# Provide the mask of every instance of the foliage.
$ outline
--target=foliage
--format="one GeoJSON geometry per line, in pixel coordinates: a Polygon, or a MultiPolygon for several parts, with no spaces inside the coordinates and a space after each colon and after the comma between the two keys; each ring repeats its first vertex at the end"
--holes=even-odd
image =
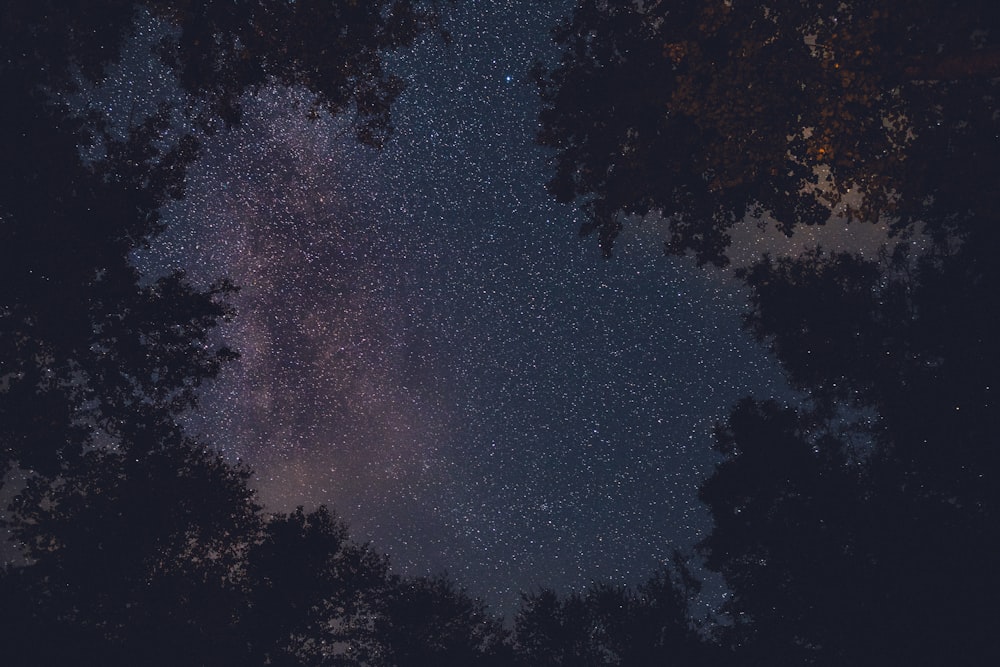
{"type": "MultiPolygon", "coordinates": [[[[98,114],[76,115],[62,100],[79,86],[100,81],[107,66],[116,61],[140,5],[166,23],[160,52],[187,94],[182,111],[206,130],[237,122],[240,96],[265,84],[305,86],[316,95],[317,108],[337,112],[355,105],[361,140],[378,145],[390,130],[388,109],[400,86],[380,64],[384,51],[408,44],[433,23],[433,14],[408,1],[362,3],[102,2],[79,5],[41,1],[6,3],[0,11],[0,82],[11,111],[1,131],[0,267],[0,471],[24,481],[4,515],[4,526],[23,550],[23,565],[8,564],[0,574],[0,619],[5,631],[5,664],[31,665],[79,662],[110,665],[383,664],[402,650],[375,635],[376,628],[405,629],[424,599],[400,591],[421,590],[423,584],[389,576],[385,559],[348,538],[346,526],[326,509],[265,517],[248,484],[249,470],[230,464],[184,434],[177,419],[195,403],[201,383],[212,379],[235,352],[212,344],[211,330],[231,313],[224,298],[236,288],[225,281],[199,291],[180,274],[145,279],[129,261],[129,253],[161,231],[160,206],[183,196],[186,167],[198,156],[198,140],[177,128],[177,108],[166,104],[148,118],[132,119],[121,137],[98,114]]],[[[462,637],[484,638],[491,627],[484,610],[440,581],[431,599],[452,604],[434,648],[476,662],[480,646],[460,643],[462,637]]]]}
{"type": "Polygon", "coordinates": [[[419,577],[408,579],[394,578],[386,603],[385,612],[376,623],[375,632],[385,647],[385,663],[402,667],[419,667],[423,665],[439,665],[443,667],[459,667],[472,664],[488,667],[492,665],[510,665],[512,657],[507,635],[500,622],[490,614],[484,605],[444,577],[419,577]]]}
{"type": "Polygon", "coordinates": [[[615,3],[581,0],[571,18],[553,34],[564,53],[554,69],[535,68],[543,105],[538,142],[554,149],[554,174],[548,189],[562,202],[581,200],[589,214],[581,232],[599,231],[602,249],[609,255],[623,216],[657,214],[670,221],[669,253],[693,252],[699,263],[725,264],[730,229],[748,217],[771,216],[787,234],[797,225],[824,223],[834,208],[846,205],[849,217],[868,220],[899,216],[905,226],[926,203],[929,188],[970,192],[969,180],[955,181],[955,166],[986,149],[972,142],[996,139],[978,130],[996,122],[980,102],[994,96],[1000,61],[993,3],[931,0],[903,5],[882,0],[819,3],[785,0],[764,4],[729,0],[615,3]]]}
{"type": "Polygon", "coordinates": [[[18,1],[6,3],[0,18],[5,38],[3,48],[8,57],[0,67],[1,75],[20,78],[23,88],[41,87],[56,92],[69,92],[83,83],[101,82],[109,65],[122,59],[121,50],[139,10],[147,11],[163,23],[158,56],[174,72],[181,89],[189,95],[187,110],[203,127],[239,123],[241,95],[267,85],[299,86],[316,95],[314,113],[321,110],[336,114],[353,109],[359,120],[358,139],[379,146],[391,133],[390,106],[402,89],[402,81],[386,72],[383,61],[384,53],[412,44],[416,38],[437,25],[437,0],[390,0],[321,2],[316,0],[250,2],[245,0],[102,0],[84,5],[47,0],[32,2],[18,1]]]}
{"type": "Polygon", "coordinates": [[[721,664],[723,656],[712,647],[690,618],[688,606],[700,588],[677,556],[674,570],[659,572],[636,590],[597,583],[583,594],[574,593],[561,597],[548,588],[525,596],[515,622],[514,647],[521,664],[533,667],[583,666],[594,667],[613,665],[636,667],[677,663],[695,665],[721,664]]]}
{"type": "Polygon", "coordinates": [[[415,2],[142,2],[165,25],[158,55],[176,74],[185,98],[114,134],[105,118],[72,114],[60,96],[96,81],[118,57],[139,3],[110,0],[79,6],[42,0],[7,3],[0,11],[0,87],[11,102],[0,144],[0,468],[24,477],[3,522],[23,548],[26,563],[0,572],[0,615],[10,664],[129,664],[415,665],[518,664],[529,665],[780,664],[784,665],[995,664],[1000,658],[990,627],[1000,580],[991,558],[1000,536],[995,390],[1000,366],[991,317],[998,291],[995,156],[999,134],[995,87],[1000,67],[995,12],[982,2],[860,0],[826,5],[783,0],[766,6],[741,1],[611,3],[584,0],[555,37],[566,51],[556,69],[537,72],[543,100],[541,143],[557,149],[551,191],[564,202],[582,199],[608,253],[624,215],[658,213],[672,222],[668,250],[724,265],[729,230],[749,214],[774,216],[783,228],[824,222],[838,204],[860,219],[888,218],[905,242],[872,258],[817,248],[793,258],[765,258],[738,273],[752,294],[745,326],[774,353],[807,402],[796,407],[745,398],[716,431],[721,461],[700,492],[716,523],[698,549],[730,587],[727,623],[711,632],[693,622],[688,608],[698,586],[681,561],[634,591],[606,585],[562,597],[547,589],[526,597],[511,634],[449,579],[392,576],[385,558],[350,540],[346,526],[326,508],[266,516],[247,484],[249,474],[185,435],[177,420],[235,351],[212,345],[211,330],[229,315],[227,281],[199,291],[178,274],[143,281],[127,255],[161,230],[160,207],[183,194],[185,168],[198,156],[198,141],[173,125],[179,111],[204,131],[239,123],[239,98],[263,85],[303,86],[316,95],[316,112],[355,109],[361,141],[379,145],[390,128],[388,108],[400,89],[380,59],[433,25],[433,13],[415,2]],[[104,149],[86,162],[79,155],[85,145],[104,149]]]}
{"type": "Polygon", "coordinates": [[[13,533],[27,545],[28,566],[7,571],[4,584],[17,584],[19,595],[29,594],[15,611],[4,603],[20,631],[11,634],[7,653],[16,664],[56,664],[66,657],[84,654],[103,664],[196,664],[214,661],[210,656],[231,654],[235,641],[231,627],[233,612],[241,602],[233,580],[238,578],[242,551],[258,530],[258,509],[246,484],[247,472],[230,466],[198,447],[185,443],[139,457],[98,450],[87,452],[78,466],[54,484],[41,477],[32,478],[11,507],[13,533]]]}
{"type": "Polygon", "coordinates": [[[786,233],[799,224],[822,224],[838,209],[852,220],[884,220],[903,241],[874,257],[815,248],[797,257],[769,258],[736,272],[752,295],[745,325],[780,361],[791,384],[808,397],[799,408],[749,398],[739,403],[716,433],[722,461],[700,492],[715,518],[714,531],[699,545],[708,567],[723,574],[731,590],[725,641],[740,664],[993,664],[1000,656],[986,621],[1000,589],[989,555],[997,541],[999,498],[992,480],[1000,470],[994,440],[997,410],[992,396],[1000,370],[990,314],[996,305],[997,173],[994,161],[1000,129],[996,90],[1000,63],[996,9],[992,3],[929,0],[905,5],[874,0],[814,4],[788,0],[764,4],[737,1],[611,3],[583,0],[554,37],[564,52],[555,68],[535,70],[544,105],[538,141],[555,150],[551,191],[559,200],[580,202],[590,213],[583,232],[597,231],[608,254],[625,216],[659,214],[670,222],[668,251],[723,265],[732,227],[770,215],[786,233]]]}

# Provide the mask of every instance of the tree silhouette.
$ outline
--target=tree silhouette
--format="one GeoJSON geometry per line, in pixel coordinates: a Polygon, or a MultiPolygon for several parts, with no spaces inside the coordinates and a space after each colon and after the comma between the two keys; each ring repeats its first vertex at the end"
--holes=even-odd
{"type": "Polygon", "coordinates": [[[303,87],[316,95],[313,113],[324,110],[336,115],[351,107],[360,119],[358,138],[365,143],[380,146],[391,132],[390,105],[402,90],[402,81],[386,72],[381,58],[385,52],[411,44],[416,37],[435,24],[434,4],[403,0],[379,0],[372,2],[306,0],[302,2],[239,2],[211,2],[197,3],[183,2],[153,3],[151,10],[177,27],[176,35],[168,35],[161,43],[161,58],[178,72],[180,84],[206,103],[210,114],[231,123],[239,120],[239,97],[244,91],[269,83],[303,87]]]}
{"type": "Polygon", "coordinates": [[[400,87],[381,68],[383,52],[409,43],[433,22],[433,12],[406,1],[365,3],[124,2],[111,0],[84,5],[48,2],[9,2],[0,11],[0,88],[12,102],[0,134],[0,148],[8,158],[0,169],[4,189],[0,198],[0,279],[3,285],[0,306],[0,470],[14,466],[41,475],[58,476],[94,444],[154,448],[177,437],[175,417],[193,403],[199,384],[215,375],[233,351],[210,344],[207,332],[229,314],[223,299],[234,288],[224,281],[203,292],[194,289],[180,273],[145,283],[128,259],[129,253],[161,231],[160,206],[183,195],[185,169],[198,155],[198,140],[178,130],[169,105],[129,126],[125,138],[116,138],[98,114],[76,115],[63,100],[65,95],[102,78],[106,67],[121,57],[120,50],[138,8],[145,8],[165,22],[161,55],[177,72],[194,118],[209,126],[212,118],[236,122],[239,95],[269,83],[304,86],[316,94],[316,105],[337,112],[353,102],[361,119],[361,139],[377,143],[389,128],[388,105],[400,87]],[[84,162],[81,149],[96,146],[102,150],[84,162]]]}
{"type": "Polygon", "coordinates": [[[431,665],[510,665],[510,652],[501,623],[490,615],[482,603],[470,597],[444,577],[406,578],[389,574],[388,561],[365,546],[349,541],[346,526],[323,506],[310,514],[300,508],[290,515],[277,515],[267,522],[261,538],[248,550],[242,586],[248,595],[239,633],[247,640],[252,660],[275,665],[380,665],[399,667],[431,665]]]}
{"type": "Polygon", "coordinates": [[[248,597],[240,628],[254,661],[278,665],[300,665],[377,664],[382,651],[374,630],[390,586],[387,561],[363,545],[358,545],[348,540],[347,527],[323,506],[306,514],[301,507],[289,515],[277,515],[268,520],[260,538],[247,552],[243,585],[248,597]]]}
{"type": "Polygon", "coordinates": [[[24,633],[16,635],[25,645],[8,653],[15,664],[55,664],[57,656],[87,655],[104,664],[219,664],[211,656],[232,651],[231,619],[239,600],[232,582],[238,572],[242,550],[257,535],[258,509],[246,484],[247,472],[233,468],[193,443],[178,443],[138,457],[93,449],[56,484],[43,477],[33,477],[11,508],[10,526],[26,547],[27,566],[8,571],[5,579],[31,595],[17,611],[24,633]]]}
{"type": "Polygon", "coordinates": [[[998,656],[983,614],[993,605],[1000,583],[988,563],[990,546],[996,540],[995,510],[970,506],[959,496],[942,497],[933,477],[915,472],[887,446],[860,457],[843,439],[832,435],[810,414],[748,400],[737,406],[720,436],[720,448],[728,457],[702,489],[702,497],[712,510],[716,528],[701,545],[709,568],[722,572],[733,594],[726,607],[735,621],[728,638],[737,647],[740,664],[878,665],[896,661],[963,664],[990,664],[998,656]]]}
{"type": "Polygon", "coordinates": [[[186,110],[206,128],[239,122],[241,95],[265,85],[301,86],[316,95],[314,113],[323,110],[336,114],[352,109],[359,120],[358,137],[364,142],[379,146],[391,130],[390,106],[402,89],[402,82],[386,72],[382,59],[387,52],[412,44],[416,38],[437,25],[438,1],[389,0],[320,2],[316,0],[251,2],[246,0],[101,0],[83,5],[46,0],[31,2],[15,0],[2,9],[5,53],[10,56],[3,75],[20,79],[22,90],[43,88],[56,92],[73,91],[83,82],[102,81],[107,66],[121,59],[121,48],[133,25],[138,10],[144,10],[163,23],[158,56],[177,76],[178,85],[190,96],[186,110]]]}
{"type": "Polygon", "coordinates": [[[458,666],[469,665],[510,665],[513,657],[507,642],[507,634],[498,620],[491,616],[482,603],[470,597],[449,580],[442,577],[401,579],[396,577],[387,595],[383,613],[375,627],[376,634],[384,648],[385,664],[400,667],[418,667],[424,665],[458,666]]]}
{"type": "Polygon", "coordinates": [[[583,232],[598,230],[607,254],[625,216],[657,213],[670,220],[669,252],[693,252],[699,261],[725,264],[729,229],[748,218],[771,215],[782,229],[825,222],[839,205],[850,219],[885,220],[904,241],[874,258],[814,249],[796,258],[766,258],[737,274],[752,290],[746,325],[780,360],[792,384],[809,398],[799,409],[748,399],[737,405],[716,436],[724,460],[701,490],[716,526],[700,547],[709,567],[724,574],[733,595],[726,607],[733,625],[724,633],[740,664],[993,664],[999,657],[986,620],[1000,590],[1000,581],[988,561],[997,533],[997,414],[993,393],[1000,371],[990,317],[996,303],[997,179],[993,157],[998,139],[996,9],[988,3],[920,2],[901,5],[873,0],[827,4],[787,1],[764,4],[719,2],[579,3],[573,17],[555,35],[564,55],[554,70],[537,69],[544,107],[539,142],[556,150],[551,192],[562,201],[580,200],[591,214],[583,232]]]}
{"type": "Polygon", "coordinates": [[[849,461],[839,442],[831,438],[811,440],[808,421],[793,410],[771,402],[760,404],[747,398],[736,407],[719,436],[719,448],[728,458],[702,487],[701,496],[712,511],[716,527],[700,546],[706,552],[706,566],[723,574],[733,594],[726,609],[733,617],[732,641],[740,647],[739,657],[751,664],[777,662],[784,664],[829,664],[814,657],[819,651],[835,665],[848,657],[830,652],[831,644],[865,646],[864,639],[871,630],[870,620],[880,611],[864,603],[876,580],[864,568],[867,551],[858,552],[859,523],[875,520],[866,510],[857,461],[849,461]]]}
{"type": "Polygon", "coordinates": [[[737,619],[735,636],[750,660],[791,664],[882,664],[899,661],[989,665],[1000,656],[984,621],[1000,590],[1000,580],[987,560],[997,539],[998,494],[991,480],[1000,470],[1000,458],[992,444],[998,423],[991,390],[1000,374],[1000,356],[984,314],[995,302],[998,285],[991,240],[995,237],[995,215],[986,205],[996,196],[991,189],[942,220],[928,217],[925,226],[933,231],[919,254],[904,243],[874,259],[816,249],[794,258],[768,259],[738,273],[752,290],[747,327],[778,356],[793,385],[809,394],[810,406],[799,410],[750,401],[741,402],[719,433],[719,448],[727,457],[701,491],[717,522],[713,534],[701,544],[709,566],[723,574],[735,594],[728,607],[737,619]]]}
{"type": "Polygon", "coordinates": [[[375,604],[387,585],[384,559],[346,540],[346,529],[325,510],[264,519],[247,483],[249,472],[229,464],[183,433],[177,418],[196,401],[198,388],[236,354],[211,342],[211,329],[230,314],[224,299],[234,288],[224,280],[206,290],[195,289],[181,274],[144,278],[129,261],[129,253],[161,231],[160,206],[182,196],[186,168],[198,155],[198,139],[177,126],[179,112],[209,131],[239,121],[239,96],[267,84],[302,86],[316,95],[314,111],[355,109],[361,141],[379,145],[390,129],[388,109],[401,86],[381,66],[384,52],[407,44],[433,24],[432,7],[409,2],[103,2],[85,4],[16,1],[0,7],[0,87],[8,103],[0,143],[5,159],[0,170],[0,483],[20,477],[26,480],[3,517],[4,526],[23,549],[24,565],[6,565],[0,576],[0,616],[5,628],[5,662],[18,665],[67,664],[84,659],[93,664],[360,664],[363,658],[343,657],[341,642],[362,655],[370,649],[375,604]],[[121,47],[141,7],[164,23],[159,55],[176,73],[186,99],[130,121],[121,137],[99,113],[78,114],[66,103],[67,95],[102,79],[107,66],[122,57],[121,47]]]}
{"type": "MultiPolygon", "coordinates": [[[[228,314],[221,302],[232,287],[223,281],[206,292],[195,291],[179,274],[143,285],[127,254],[163,229],[159,209],[168,199],[182,197],[185,169],[198,155],[198,140],[178,129],[175,109],[167,106],[128,127],[125,138],[114,137],[106,120],[93,113],[79,117],[64,101],[66,95],[103,78],[107,66],[118,60],[138,8],[146,9],[163,22],[160,56],[177,74],[187,114],[205,128],[238,122],[240,95],[268,84],[302,86],[315,94],[315,108],[337,112],[355,106],[361,140],[378,145],[390,131],[389,108],[401,85],[384,71],[381,58],[386,51],[406,45],[434,23],[434,6],[407,2],[129,2],[110,0],[85,5],[17,0],[1,8],[0,88],[12,103],[0,134],[0,148],[8,157],[0,171],[4,189],[0,203],[3,297],[0,313],[0,351],[3,356],[2,446],[0,468],[14,464],[49,475],[91,443],[95,426],[116,438],[119,423],[167,424],[169,416],[190,405],[200,382],[212,377],[233,353],[207,344],[207,331],[228,314]],[[80,161],[83,147],[96,147],[96,160],[80,161]],[[148,413],[143,421],[134,418],[135,411],[148,413]]],[[[126,443],[149,442],[148,438],[132,437],[126,443]]]]}
{"type": "Polygon", "coordinates": [[[624,216],[657,213],[670,221],[669,253],[693,252],[699,261],[725,264],[730,228],[748,217],[772,216],[787,234],[795,225],[823,223],[838,204],[846,206],[849,217],[871,220],[899,215],[907,225],[926,202],[929,186],[968,193],[974,186],[954,176],[970,155],[991,151],[975,141],[995,142],[981,127],[997,123],[988,110],[996,93],[998,12],[992,3],[937,0],[900,5],[880,0],[820,4],[789,0],[764,5],[729,1],[610,3],[581,0],[572,17],[554,35],[564,54],[556,67],[535,69],[543,104],[538,142],[554,149],[555,172],[548,189],[562,202],[580,200],[590,214],[581,232],[599,231],[603,251],[609,254],[624,216]]]}
{"type": "Polygon", "coordinates": [[[675,558],[675,570],[659,572],[636,590],[597,583],[583,594],[574,593],[561,597],[548,588],[525,596],[515,621],[514,647],[520,664],[530,667],[551,667],[575,665],[590,667],[617,665],[624,667],[641,667],[666,664],[695,665],[723,664],[724,655],[713,648],[690,617],[688,605],[700,588],[685,567],[683,561],[675,558]]]}
{"type": "MultiPolygon", "coordinates": [[[[837,598],[854,601],[843,608],[840,639],[813,642],[827,651],[868,645],[871,664],[901,656],[904,644],[917,661],[936,654],[943,661],[954,661],[953,653],[969,656],[971,665],[998,655],[981,620],[1000,590],[1000,581],[987,561],[997,535],[998,496],[990,479],[1000,471],[1000,457],[992,444],[998,423],[991,389],[1000,373],[1000,357],[982,313],[994,303],[998,281],[991,245],[983,242],[995,234],[993,216],[964,215],[956,233],[918,258],[900,250],[875,261],[842,254],[810,253],[798,258],[764,262],[742,273],[754,292],[748,326],[777,353],[794,384],[810,393],[815,409],[778,418],[773,409],[740,407],[720,442],[730,458],[705,487],[704,496],[716,516],[717,529],[704,545],[711,561],[741,590],[736,563],[753,560],[754,545],[767,540],[766,552],[786,542],[821,544],[812,534],[818,521],[840,547],[806,561],[801,546],[788,552],[789,561],[769,561],[769,567],[822,571],[854,573],[837,585],[837,598]],[[784,539],[764,527],[782,516],[776,506],[793,502],[797,518],[783,519],[784,539]],[[824,506],[814,506],[781,491],[789,484],[823,496],[824,506]],[[756,493],[766,509],[757,514],[731,515],[756,493]],[[861,643],[862,630],[854,627],[866,608],[872,611],[865,627],[880,633],[861,643]],[[755,491],[736,495],[737,480],[758,479],[755,491]],[[784,455],[783,440],[798,453],[784,455]]],[[[776,603],[773,587],[754,604],[791,614],[790,606],[776,603]]],[[[815,627],[836,628],[836,622],[817,619],[815,627]]],[[[816,582],[796,586],[803,591],[816,591],[816,582]]]]}
{"type": "MultiPolygon", "coordinates": [[[[67,477],[80,474],[80,484],[92,484],[93,449],[110,447],[107,465],[184,443],[174,418],[193,403],[199,383],[214,376],[233,352],[208,342],[208,332],[228,312],[221,300],[232,288],[224,282],[206,291],[197,291],[177,273],[146,283],[128,262],[127,252],[159,224],[158,208],[178,182],[166,167],[185,163],[184,146],[158,156],[155,149],[146,150],[149,160],[164,168],[162,179],[152,168],[144,181],[112,178],[78,159],[78,125],[36,95],[26,93],[16,106],[18,118],[0,131],[4,154],[21,157],[5,161],[0,236],[3,309],[0,313],[0,358],[4,372],[0,396],[0,470],[14,466],[38,478],[34,483],[60,484],[68,494],[75,488],[67,477]]],[[[158,134],[145,123],[130,136],[127,143],[153,145],[158,134]]]]}
{"type": "MultiPolygon", "coordinates": [[[[12,98],[12,115],[0,131],[0,143],[5,153],[0,220],[3,308],[0,314],[0,353],[4,372],[0,394],[0,469],[18,468],[28,484],[8,509],[5,524],[24,549],[29,565],[5,572],[4,585],[21,592],[4,600],[5,615],[18,617],[19,651],[12,646],[8,658],[18,664],[55,664],[83,653],[112,664],[156,663],[157,655],[178,657],[175,648],[207,646],[198,624],[221,629],[225,624],[207,619],[219,606],[197,601],[215,596],[213,585],[254,512],[242,473],[223,464],[181,434],[175,418],[193,402],[199,383],[212,377],[232,352],[208,343],[208,332],[228,311],[220,299],[232,288],[224,283],[201,293],[177,274],[144,283],[126,257],[133,246],[159,229],[158,206],[180,193],[184,167],[193,157],[190,141],[159,149],[164,124],[156,118],[141,123],[109,151],[129,155],[142,175],[80,160],[79,147],[86,138],[86,120],[74,119],[42,89],[59,78],[38,68],[26,79],[26,69],[3,67],[0,85],[12,98]]],[[[57,45],[42,42],[20,55],[39,62],[57,45]]],[[[7,63],[20,37],[3,43],[7,63]]]]}

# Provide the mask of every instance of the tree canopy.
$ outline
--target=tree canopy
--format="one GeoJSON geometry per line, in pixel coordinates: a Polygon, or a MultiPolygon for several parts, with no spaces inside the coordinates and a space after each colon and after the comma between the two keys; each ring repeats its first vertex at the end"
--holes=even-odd
{"type": "Polygon", "coordinates": [[[952,202],[984,185],[968,160],[981,159],[994,137],[980,130],[997,122],[990,111],[1000,64],[996,9],[992,3],[939,0],[901,4],[880,0],[820,3],[785,0],[763,4],[730,0],[613,3],[584,0],[554,35],[564,54],[553,69],[535,68],[543,105],[538,142],[554,149],[554,173],[548,187],[559,201],[581,201],[589,213],[582,232],[598,231],[602,248],[609,254],[625,216],[655,213],[670,221],[669,253],[693,253],[700,262],[725,263],[730,229],[747,218],[771,216],[787,234],[797,225],[825,223],[834,207],[845,206],[849,217],[864,220],[891,219],[906,227],[923,213],[933,190],[936,203],[952,202]]]}
{"type": "MultiPolygon", "coordinates": [[[[175,122],[185,116],[206,132],[239,122],[239,96],[265,84],[304,86],[316,95],[316,110],[339,112],[354,105],[361,140],[378,145],[390,129],[388,112],[400,85],[381,66],[384,52],[407,44],[434,23],[430,7],[404,1],[363,3],[111,2],[94,3],[12,2],[0,8],[0,84],[10,111],[0,131],[3,159],[0,201],[0,485],[14,492],[2,523],[21,550],[21,564],[6,564],[0,574],[0,621],[4,626],[6,664],[63,664],[80,660],[107,665],[402,664],[398,635],[375,633],[376,626],[405,627],[411,606],[427,604],[409,593],[418,584],[389,575],[385,559],[348,539],[346,526],[325,509],[266,516],[247,482],[250,474],[184,433],[178,418],[197,401],[198,388],[237,353],[214,343],[210,331],[231,313],[224,299],[236,288],[224,280],[202,291],[178,274],[144,278],[129,260],[129,253],[162,231],[161,206],[183,196],[186,167],[199,155],[199,138],[175,122]],[[72,108],[67,95],[102,78],[106,67],[122,57],[121,47],[139,8],[165,22],[159,55],[173,69],[184,95],[145,118],[131,118],[123,137],[111,131],[108,119],[72,108]]],[[[458,591],[439,587],[436,598],[455,604],[438,650],[448,652],[462,636],[484,638],[460,649],[473,663],[492,646],[480,610],[458,591]]]]}
{"type": "Polygon", "coordinates": [[[1000,657],[986,620],[1000,590],[990,558],[997,536],[997,409],[992,393],[1000,376],[1000,359],[989,314],[996,310],[997,170],[992,158],[998,139],[998,12],[992,3],[933,1],[902,4],[868,0],[828,3],[671,2],[609,3],[583,0],[555,36],[563,55],[553,69],[535,68],[543,104],[538,142],[554,149],[550,190],[557,200],[580,203],[589,215],[582,232],[597,231],[607,255],[627,216],[657,214],[669,221],[668,251],[724,266],[731,228],[770,215],[789,234],[796,225],[826,223],[836,211],[852,220],[883,220],[899,236],[877,253],[831,252],[817,246],[794,257],[763,257],[735,274],[750,289],[746,328],[772,351],[804,399],[800,406],[747,398],[717,427],[717,449],[724,457],[700,491],[714,518],[714,529],[698,546],[708,568],[723,574],[730,591],[722,637],[737,664],[990,664],[1000,657]]]}
{"type": "Polygon", "coordinates": [[[447,577],[401,577],[327,508],[268,515],[248,485],[250,473],[186,434],[178,420],[236,351],[214,344],[211,330],[229,316],[227,280],[199,290],[181,274],[141,277],[128,255],[162,230],[161,206],[184,195],[185,170],[199,156],[199,134],[238,124],[241,95],[267,84],[304,87],[315,95],[314,113],[354,111],[360,141],[379,146],[391,129],[390,106],[401,88],[381,59],[435,25],[433,5],[411,2],[102,1],[84,6],[42,0],[7,2],[0,11],[0,86],[9,101],[0,146],[0,488],[14,493],[2,523],[21,548],[22,562],[0,570],[0,616],[10,665],[61,664],[86,659],[106,665],[690,665],[996,664],[1000,655],[991,627],[1000,581],[992,557],[1000,539],[996,391],[1000,368],[993,321],[997,293],[997,85],[1000,63],[996,12],[990,3],[929,0],[897,6],[884,0],[760,5],[736,0],[613,3],[584,0],[555,36],[564,56],[552,71],[536,70],[543,100],[541,143],[555,149],[551,190],[559,200],[582,202],[607,254],[627,215],[659,214],[670,221],[669,251],[724,265],[730,229],[748,218],[772,215],[783,229],[825,222],[839,205],[854,219],[888,221],[903,240],[873,256],[813,248],[797,257],[765,257],[735,274],[750,291],[745,326],[781,363],[802,404],[745,398],[715,430],[720,462],[700,491],[715,524],[698,548],[707,568],[723,575],[730,593],[718,625],[696,623],[689,608],[699,585],[682,558],[635,590],[596,583],[588,592],[528,594],[510,630],[447,577]],[[73,109],[66,96],[98,81],[116,60],[140,8],[163,23],[157,55],[177,76],[179,97],[116,134],[107,118],[73,109]]]}
{"type": "Polygon", "coordinates": [[[186,167],[198,156],[199,141],[176,121],[179,113],[207,130],[238,122],[241,95],[267,84],[305,87],[315,95],[315,108],[337,113],[354,106],[360,140],[379,145],[390,131],[389,106],[402,87],[381,63],[385,52],[408,44],[434,24],[434,6],[405,0],[380,2],[129,2],[111,0],[96,3],[8,2],[0,12],[0,87],[11,102],[0,135],[4,189],[0,209],[3,293],[0,327],[4,398],[0,411],[5,434],[0,463],[52,474],[63,456],[75,456],[99,431],[120,439],[122,428],[156,430],[192,403],[198,384],[214,375],[233,352],[207,343],[207,331],[229,314],[222,300],[233,287],[224,281],[206,291],[194,290],[179,273],[145,285],[127,255],[162,230],[159,208],[169,199],[182,197],[186,167]],[[109,120],[96,113],[80,113],[67,103],[69,93],[101,81],[108,66],[124,57],[121,51],[140,9],[162,21],[158,56],[175,74],[182,95],[147,118],[132,118],[123,138],[111,132],[109,120]],[[53,424],[63,425],[55,442],[53,424]]]}
{"type": "Polygon", "coordinates": [[[673,567],[654,574],[646,583],[633,590],[597,583],[585,592],[560,596],[548,589],[525,595],[521,609],[515,619],[515,651],[522,664],[543,667],[574,665],[600,667],[613,665],[646,666],[666,664],[699,665],[723,664],[724,657],[691,617],[689,605],[700,588],[679,553],[675,553],[673,567]]]}

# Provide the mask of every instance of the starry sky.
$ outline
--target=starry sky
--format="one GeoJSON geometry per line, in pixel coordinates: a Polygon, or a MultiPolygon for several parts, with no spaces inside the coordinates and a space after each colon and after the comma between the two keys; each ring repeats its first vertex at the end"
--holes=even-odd
{"type": "MultiPolygon", "coordinates": [[[[711,427],[741,395],[791,396],[773,360],[738,327],[746,296],[728,274],[662,255],[662,228],[652,221],[630,225],[611,260],[602,260],[595,238],[578,239],[579,211],[555,203],[546,193],[547,153],[533,144],[538,102],[525,74],[533,59],[553,57],[548,31],[572,6],[571,1],[467,0],[444,19],[455,41],[448,46],[432,35],[392,59],[392,68],[409,83],[393,110],[396,133],[381,152],[357,144],[349,118],[306,119],[304,92],[268,88],[247,99],[243,127],[205,141],[204,157],[190,169],[187,196],[167,209],[168,230],[135,259],[149,273],[183,267],[199,285],[227,275],[243,289],[233,300],[239,315],[218,334],[243,354],[203,394],[201,409],[189,419],[189,428],[254,469],[262,499],[272,511],[328,503],[350,524],[353,536],[390,555],[397,570],[410,574],[445,572],[500,612],[510,614],[523,591],[546,585],[565,591],[597,581],[640,583],[678,547],[692,547],[711,527],[696,490],[713,466],[711,427]]],[[[137,62],[111,79],[108,89],[148,90],[139,103],[148,104],[171,85],[151,63],[137,62]]],[[[752,257],[761,246],[747,237],[735,250],[752,257]]]]}

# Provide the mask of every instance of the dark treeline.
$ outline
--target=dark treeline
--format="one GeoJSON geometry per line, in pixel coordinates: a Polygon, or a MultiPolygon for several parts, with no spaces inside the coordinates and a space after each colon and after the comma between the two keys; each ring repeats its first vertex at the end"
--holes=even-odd
{"type": "Polygon", "coordinates": [[[508,629],[447,578],[400,578],[381,555],[354,541],[329,510],[269,515],[248,486],[249,471],[224,461],[177,426],[199,391],[237,351],[212,346],[211,328],[230,316],[227,281],[200,291],[179,273],[144,282],[127,256],[161,231],[160,206],[184,195],[185,170],[199,155],[199,136],[240,124],[239,96],[267,84],[302,86],[316,95],[312,112],[354,113],[360,141],[379,146],[391,130],[390,107],[402,85],[383,69],[382,56],[436,27],[436,6],[404,0],[311,2],[65,2],[13,0],[0,9],[0,84],[7,110],[0,128],[0,450],[6,530],[23,553],[0,572],[0,614],[5,665],[199,665],[1000,665],[1000,642],[992,633],[1000,576],[993,562],[1000,539],[997,431],[996,258],[998,186],[1000,19],[988,2],[862,0],[825,4],[780,0],[767,4],[723,0],[623,3],[584,0],[554,36],[564,55],[551,69],[536,68],[543,108],[539,142],[554,149],[553,196],[583,205],[607,255],[628,215],[658,214],[671,223],[666,251],[725,266],[731,228],[769,216],[781,229],[824,224],[837,206],[860,224],[883,220],[894,234],[879,253],[832,252],[817,247],[797,257],[768,257],[736,273],[752,294],[745,326],[775,354],[806,401],[799,407],[745,398],[715,432],[722,461],[700,490],[715,527],[697,548],[706,568],[722,574],[731,593],[712,625],[694,620],[688,609],[700,586],[682,558],[634,590],[598,584],[583,594],[531,593],[508,629]],[[177,98],[118,133],[103,116],[75,112],[65,101],[116,62],[140,5],[165,26],[157,55],[177,75],[177,98]]]}

